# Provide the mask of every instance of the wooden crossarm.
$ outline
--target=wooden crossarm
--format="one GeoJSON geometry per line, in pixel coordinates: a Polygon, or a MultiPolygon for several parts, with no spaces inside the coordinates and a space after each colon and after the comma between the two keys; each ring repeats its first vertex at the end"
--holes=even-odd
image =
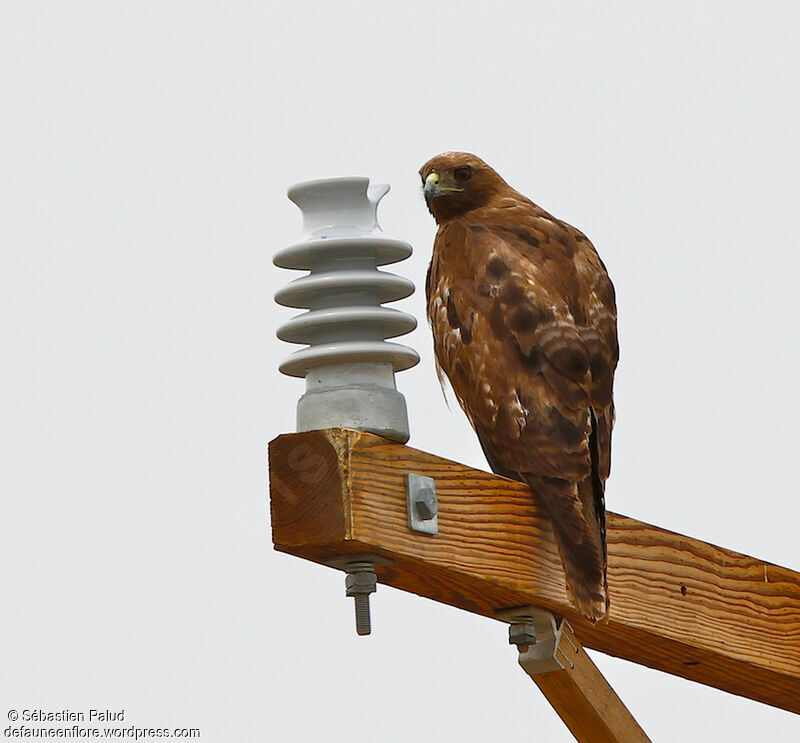
{"type": "Polygon", "coordinates": [[[395,564],[377,569],[380,582],[489,617],[504,608],[535,604],[569,620],[580,643],[594,649],[800,714],[800,573],[616,514],[608,513],[608,578],[611,601],[609,622],[594,624],[577,615],[566,594],[563,573],[549,522],[541,503],[524,485],[367,434],[344,429],[283,435],[270,444],[272,536],[276,549],[319,562],[350,553],[377,553],[393,559],[395,564]],[[433,536],[412,532],[407,526],[405,476],[410,471],[435,478],[439,507],[439,533],[433,536]]]}

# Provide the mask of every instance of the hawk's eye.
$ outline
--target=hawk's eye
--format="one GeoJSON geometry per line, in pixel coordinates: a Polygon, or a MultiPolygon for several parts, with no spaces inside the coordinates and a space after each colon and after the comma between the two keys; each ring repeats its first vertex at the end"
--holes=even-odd
{"type": "Polygon", "coordinates": [[[457,182],[463,183],[469,180],[472,176],[473,172],[471,166],[462,166],[455,168],[453,172],[454,178],[457,182]]]}

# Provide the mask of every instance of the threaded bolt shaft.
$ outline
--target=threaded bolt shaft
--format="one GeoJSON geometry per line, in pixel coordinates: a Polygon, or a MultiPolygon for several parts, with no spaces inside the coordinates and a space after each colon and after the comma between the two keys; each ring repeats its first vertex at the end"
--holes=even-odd
{"type": "Polygon", "coordinates": [[[369,635],[371,632],[371,622],[369,596],[354,596],[355,610],[356,633],[360,636],[369,635]]]}
{"type": "Polygon", "coordinates": [[[351,562],[346,567],[347,574],[345,583],[346,587],[346,595],[355,598],[355,610],[356,630],[358,635],[362,636],[371,634],[371,622],[369,600],[369,595],[376,591],[377,578],[373,564],[365,561],[351,562]]]}

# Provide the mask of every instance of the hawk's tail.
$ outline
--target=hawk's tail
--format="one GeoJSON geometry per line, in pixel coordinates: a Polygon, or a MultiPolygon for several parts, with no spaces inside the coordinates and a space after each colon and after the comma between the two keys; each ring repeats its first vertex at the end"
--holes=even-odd
{"type": "Polygon", "coordinates": [[[598,504],[602,508],[602,497],[598,500],[594,491],[598,484],[592,476],[577,484],[549,478],[529,477],[528,484],[542,499],[552,518],[555,536],[564,570],[568,592],[582,615],[592,620],[606,620],[609,606],[606,577],[605,513],[598,512],[598,504]]]}

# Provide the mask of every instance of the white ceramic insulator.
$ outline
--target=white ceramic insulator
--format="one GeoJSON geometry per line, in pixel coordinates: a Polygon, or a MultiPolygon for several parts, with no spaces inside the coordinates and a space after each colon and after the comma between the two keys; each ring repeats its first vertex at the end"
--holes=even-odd
{"type": "Polygon", "coordinates": [[[282,340],[309,346],[290,355],[279,367],[284,374],[306,378],[306,392],[298,402],[297,427],[299,431],[341,426],[371,431],[405,443],[409,437],[405,398],[395,388],[394,373],[414,366],[420,359],[412,348],[385,340],[407,333],[417,327],[414,316],[381,305],[404,298],[415,291],[412,281],[377,268],[406,259],[413,250],[408,243],[385,236],[377,223],[377,204],[390,188],[386,185],[370,185],[367,177],[344,177],[303,182],[289,188],[288,196],[303,212],[303,239],[277,252],[273,259],[276,266],[310,272],[276,293],[275,300],[285,306],[309,310],[278,327],[277,334],[282,340]]]}

